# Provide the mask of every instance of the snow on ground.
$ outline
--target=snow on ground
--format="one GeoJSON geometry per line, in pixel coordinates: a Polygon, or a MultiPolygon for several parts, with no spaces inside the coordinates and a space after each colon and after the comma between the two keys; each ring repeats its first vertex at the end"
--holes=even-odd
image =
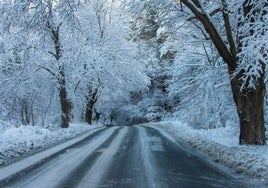
{"type": "Polygon", "coordinates": [[[179,122],[174,122],[162,122],[159,124],[150,124],[152,125],[156,125],[167,131],[177,139],[189,144],[192,148],[205,154],[211,159],[215,162],[222,164],[230,168],[239,174],[242,174],[247,176],[262,184],[268,185],[268,145],[262,146],[252,146],[240,145],[238,140],[239,130],[234,126],[229,125],[225,127],[221,128],[213,129],[206,130],[202,129],[197,130],[189,126],[185,123],[179,122]]]}
{"type": "Polygon", "coordinates": [[[92,126],[89,126],[85,124],[70,124],[70,127],[67,129],[56,128],[52,129],[43,128],[39,126],[27,126],[13,127],[5,130],[1,132],[0,139],[0,167],[9,163],[37,150],[41,150],[54,145],[63,141],[74,137],[78,135],[91,129],[95,128],[100,127],[96,125],[92,126]]]}
{"type": "MultiPolygon", "coordinates": [[[[238,173],[243,174],[264,184],[268,185],[268,146],[242,146],[238,142],[239,129],[235,126],[231,126],[231,123],[225,127],[214,129],[195,129],[189,126],[186,123],[171,121],[170,122],[152,123],[148,126],[156,126],[167,131],[168,132],[177,139],[189,144],[193,148],[209,156],[213,161],[224,165],[232,169],[238,173]]],[[[0,166],[7,164],[30,153],[47,148],[68,139],[76,136],[91,129],[94,129],[100,127],[96,125],[90,126],[83,124],[71,124],[68,129],[62,129],[58,128],[54,129],[48,129],[36,126],[24,126],[8,128],[2,131],[0,137],[0,166]]]]}

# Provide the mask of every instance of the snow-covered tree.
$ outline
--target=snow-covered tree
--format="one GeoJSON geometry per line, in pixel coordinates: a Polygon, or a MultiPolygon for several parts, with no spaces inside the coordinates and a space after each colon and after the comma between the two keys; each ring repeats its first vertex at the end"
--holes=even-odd
{"type": "MultiPolygon", "coordinates": [[[[166,12],[165,8],[163,8],[167,6],[157,1],[130,1],[128,9],[131,15],[134,19],[132,21],[132,39],[139,44],[141,61],[146,65],[146,71],[149,77],[150,77],[151,83],[147,91],[143,93],[143,97],[139,103],[136,102],[139,107],[148,121],[160,121],[170,109],[169,104],[167,100],[167,94],[168,80],[170,79],[169,68],[170,64],[172,64],[172,60],[175,52],[171,50],[167,50],[166,46],[164,44],[168,35],[168,31],[165,30],[165,27],[168,27],[167,20],[169,16],[169,12],[166,12]]],[[[134,94],[134,100],[135,98],[135,92],[134,94]]]]}
{"type": "Polygon", "coordinates": [[[231,0],[174,0],[175,1],[159,0],[154,1],[148,0],[133,0],[132,2],[140,8],[135,9],[136,15],[143,15],[150,14],[151,10],[147,5],[154,5],[161,16],[157,17],[159,23],[163,23],[168,26],[172,23],[179,24],[181,28],[190,23],[195,26],[195,30],[199,30],[200,34],[192,36],[195,38],[212,41],[215,48],[222,59],[227,65],[233,96],[237,109],[240,122],[240,144],[265,144],[263,102],[265,94],[265,86],[264,82],[266,78],[265,72],[267,60],[267,47],[266,43],[267,39],[267,0],[243,0],[239,1],[231,0]],[[164,11],[167,14],[161,15],[164,11]]]}
{"type": "Polygon", "coordinates": [[[199,0],[181,0],[178,4],[182,2],[181,11],[186,12],[186,15],[190,15],[189,19],[194,19],[198,20],[198,26],[205,31],[208,36],[215,46],[218,52],[228,66],[229,75],[232,77],[231,82],[232,90],[240,121],[240,144],[265,144],[266,140],[264,130],[264,117],[263,110],[265,91],[266,91],[264,82],[265,78],[265,65],[267,62],[267,46],[262,42],[267,40],[267,19],[266,19],[268,4],[267,0],[261,0],[257,1],[249,0],[240,1],[224,0],[215,1],[199,0]]]}
{"type": "MultiPolygon", "coordinates": [[[[84,45],[85,45],[80,55],[84,65],[80,70],[80,75],[75,90],[80,93],[85,100],[80,105],[80,109],[85,109],[80,113],[90,124],[94,110],[97,114],[101,113],[103,114],[101,106],[110,101],[125,100],[129,100],[129,92],[138,88],[143,88],[147,83],[146,77],[143,73],[143,66],[141,62],[137,61],[135,57],[137,52],[136,47],[131,41],[127,40],[128,35],[128,24],[124,18],[120,16],[120,11],[113,12],[116,6],[122,6],[119,2],[114,6],[114,1],[89,1],[84,10],[79,12],[80,22],[82,34],[85,38],[84,45]]],[[[78,98],[81,102],[81,97],[78,98]]]]}
{"type": "Polygon", "coordinates": [[[122,18],[113,11],[114,1],[74,1],[67,1],[40,0],[36,1],[0,1],[1,16],[0,20],[1,28],[0,37],[1,53],[1,83],[6,89],[1,92],[1,104],[6,103],[6,107],[1,107],[1,114],[12,114],[16,108],[14,103],[22,106],[23,112],[21,116],[28,121],[29,114],[34,108],[34,116],[39,116],[44,125],[46,119],[54,119],[49,116],[61,119],[61,127],[67,127],[71,118],[79,119],[84,114],[93,111],[92,103],[98,102],[98,107],[110,100],[121,98],[128,98],[129,91],[143,87],[146,81],[141,64],[135,60],[136,48],[132,43],[126,40],[127,34],[127,26],[122,18]],[[12,93],[16,100],[9,99],[12,93]],[[8,85],[4,80],[9,80],[8,85]]]}

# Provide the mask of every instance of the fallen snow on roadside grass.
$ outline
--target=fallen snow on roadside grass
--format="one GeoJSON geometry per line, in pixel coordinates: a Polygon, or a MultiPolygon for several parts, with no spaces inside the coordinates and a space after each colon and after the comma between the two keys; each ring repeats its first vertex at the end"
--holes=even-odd
{"type": "Polygon", "coordinates": [[[38,149],[42,149],[47,147],[52,146],[61,141],[72,138],[88,130],[93,129],[98,127],[97,125],[91,126],[84,124],[70,124],[70,127],[66,129],[57,128],[53,130],[51,130],[37,126],[27,126],[13,127],[2,132],[0,136],[0,166],[4,165],[29,153],[38,149]]]}
{"type": "Polygon", "coordinates": [[[251,146],[239,145],[238,140],[239,131],[237,128],[229,126],[223,128],[219,128],[206,130],[200,129],[198,130],[191,127],[184,123],[178,122],[162,122],[158,124],[150,124],[160,127],[168,132],[176,138],[182,141],[191,145],[195,149],[203,153],[208,155],[211,159],[218,163],[222,164],[232,169],[238,173],[243,174],[260,182],[263,184],[268,185],[268,146],[251,146]]]}

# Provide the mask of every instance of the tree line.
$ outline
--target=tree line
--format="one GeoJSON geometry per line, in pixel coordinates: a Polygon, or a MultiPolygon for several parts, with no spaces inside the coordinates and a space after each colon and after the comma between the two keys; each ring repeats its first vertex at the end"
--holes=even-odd
{"type": "Polygon", "coordinates": [[[116,4],[112,1],[96,0],[83,1],[75,0],[65,0],[57,1],[53,0],[21,1],[6,0],[0,2],[0,43],[1,49],[0,54],[1,92],[1,105],[0,109],[3,119],[14,121],[27,125],[56,123],[60,123],[62,128],[68,128],[71,119],[91,123],[94,114],[99,117],[99,109],[106,101],[124,98],[128,98],[128,91],[144,86],[145,82],[141,71],[143,66],[135,61],[135,46],[127,39],[127,23],[116,10],[120,4],[116,4]],[[129,67],[136,67],[130,70],[129,67]]]}
{"type": "MultiPolygon", "coordinates": [[[[268,51],[266,42],[268,37],[267,18],[268,4],[267,0],[218,0],[214,1],[208,0],[176,0],[172,1],[160,0],[143,0],[139,1],[131,1],[131,11],[135,20],[135,24],[136,36],[143,41],[152,42],[152,37],[160,39],[162,34],[162,42],[158,43],[158,51],[160,55],[170,54],[174,56],[173,61],[178,64],[174,75],[183,75],[187,76],[187,82],[185,77],[180,77],[176,82],[184,82],[185,86],[176,83],[168,89],[171,95],[176,85],[183,87],[178,89],[177,95],[182,95],[178,92],[189,91],[192,93],[186,93],[183,99],[192,102],[185,105],[193,106],[194,99],[189,97],[194,97],[195,90],[205,84],[204,90],[205,98],[200,99],[205,104],[203,110],[210,110],[209,114],[216,118],[224,115],[217,112],[217,109],[211,105],[218,106],[228,93],[223,96],[219,91],[213,102],[208,96],[216,92],[220,86],[213,86],[218,76],[224,78],[225,72],[229,75],[229,82],[231,93],[229,93],[233,98],[240,124],[240,135],[239,140],[240,144],[251,144],[262,145],[266,143],[265,133],[264,110],[264,99],[266,95],[266,86],[265,81],[267,78],[265,73],[268,55],[268,51]],[[207,79],[206,83],[202,82],[196,78],[196,73],[201,71],[207,75],[207,79]],[[216,74],[209,70],[205,70],[212,65],[218,69],[216,74]],[[193,47],[192,53],[185,57],[185,51],[189,51],[193,47]],[[187,47],[182,45],[188,44],[186,41],[190,41],[187,47]],[[189,89],[192,85],[196,86],[191,90],[189,89]],[[205,106],[212,106],[209,109],[205,106]],[[214,104],[209,105],[210,101],[214,104]],[[146,35],[147,39],[142,36],[146,35]],[[210,76],[206,73],[210,72],[210,76]],[[219,71],[222,69],[226,71],[219,71]]],[[[199,114],[206,115],[202,110],[199,114]]],[[[205,76],[198,78],[204,80],[205,76]]],[[[197,114],[194,110],[189,112],[197,114]]],[[[195,119],[195,117],[189,117],[189,119],[195,119]]]]}
{"type": "Polygon", "coordinates": [[[240,144],[254,144],[261,145],[266,143],[265,130],[264,101],[266,94],[266,65],[268,61],[267,32],[267,14],[268,4],[267,0],[137,0],[120,1],[90,0],[85,1],[73,0],[44,0],[26,1],[4,0],[0,2],[0,38],[1,104],[0,111],[3,118],[19,120],[24,124],[30,124],[60,121],[63,128],[68,127],[71,119],[81,119],[91,124],[94,108],[96,116],[103,112],[103,119],[108,119],[112,108],[118,106],[112,101],[123,101],[134,108],[133,114],[139,114],[139,121],[159,121],[176,111],[193,122],[197,119],[193,114],[198,114],[199,118],[207,119],[210,127],[227,120],[235,109],[240,127],[240,144]],[[182,108],[191,110],[181,114],[182,108]]]}

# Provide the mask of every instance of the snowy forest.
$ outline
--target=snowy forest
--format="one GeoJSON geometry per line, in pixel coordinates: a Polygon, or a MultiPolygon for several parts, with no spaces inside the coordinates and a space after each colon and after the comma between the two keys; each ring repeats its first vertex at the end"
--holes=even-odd
{"type": "Polygon", "coordinates": [[[50,129],[54,127],[68,128],[71,122],[86,122],[91,125],[94,120],[104,125],[130,125],[171,120],[179,120],[187,123],[196,129],[215,129],[227,126],[233,126],[240,130],[239,143],[244,144],[262,145],[266,144],[265,127],[267,120],[266,84],[268,78],[266,72],[268,60],[268,0],[99,0],[0,0],[0,133],[13,127],[32,126],[50,129]]]}

